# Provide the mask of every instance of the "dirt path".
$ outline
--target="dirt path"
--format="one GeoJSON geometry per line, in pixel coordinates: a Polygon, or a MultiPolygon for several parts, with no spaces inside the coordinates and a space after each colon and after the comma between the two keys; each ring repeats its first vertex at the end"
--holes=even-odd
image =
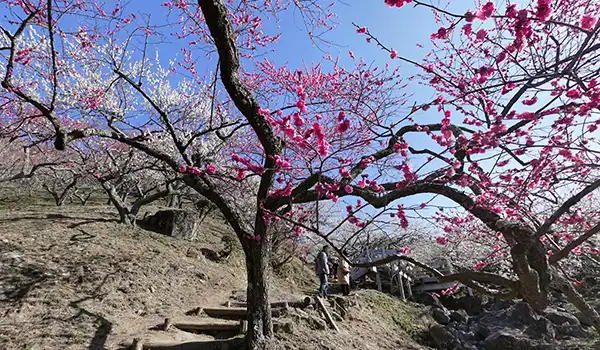
{"type": "MultiPolygon", "coordinates": [[[[183,242],[138,229],[128,229],[114,222],[114,215],[103,206],[93,207],[67,207],[63,208],[49,207],[45,210],[3,210],[0,215],[0,348],[13,349],[112,349],[121,341],[145,334],[149,328],[161,322],[167,316],[181,314],[194,307],[204,305],[217,305],[230,297],[232,290],[245,289],[245,274],[240,257],[233,256],[225,263],[212,262],[202,256],[201,249],[220,249],[221,241],[218,227],[208,227],[198,242],[183,242]]],[[[182,340],[190,335],[173,333],[172,337],[182,340]]]]}

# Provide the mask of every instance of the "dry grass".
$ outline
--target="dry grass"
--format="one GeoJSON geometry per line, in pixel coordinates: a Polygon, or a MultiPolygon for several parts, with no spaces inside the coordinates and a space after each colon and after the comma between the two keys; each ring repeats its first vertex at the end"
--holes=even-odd
{"type": "MultiPolygon", "coordinates": [[[[222,236],[231,234],[219,219],[206,221],[197,242],[186,242],[139,229],[131,229],[117,223],[113,210],[99,198],[92,206],[70,205],[58,208],[45,199],[32,198],[28,200],[0,200],[0,349],[115,349],[122,342],[138,336],[150,339],[157,333],[148,330],[168,317],[177,317],[198,306],[217,306],[234,296],[244,294],[246,281],[242,252],[237,249],[226,261],[216,262],[206,259],[201,252],[203,248],[217,251],[223,248],[222,236]]],[[[403,332],[365,307],[354,312],[351,321],[342,323],[342,334],[313,330],[297,324],[292,334],[284,334],[275,346],[282,349],[419,349],[403,332]]],[[[301,264],[290,267],[282,277],[275,278],[274,299],[306,293],[313,285],[315,276],[301,264]]],[[[161,340],[195,340],[212,338],[181,332],[161,333],[161,340]]]]}

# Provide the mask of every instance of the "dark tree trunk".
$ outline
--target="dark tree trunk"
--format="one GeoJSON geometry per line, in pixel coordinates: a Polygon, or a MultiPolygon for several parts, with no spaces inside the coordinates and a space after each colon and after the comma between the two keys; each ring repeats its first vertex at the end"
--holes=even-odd
{"type": "Polygon", "coordinates": [[[252,241],[246,251],[246,263],[248,283],[247,290],[248,326],[248,330],[246,338],[248,349],[252,350],[263,349],[273,335],[273,328],[271,314],[271,310],[268,286],[269,286],[271,273],[270,268],[270,242],[268,237],[261,237],[261,241],[252,241]]]}
{"type": "MultiPolygon", "coordinates": [[[[86,206],[91,197],[94,192],[94,190],[92,190],[86,194],[80,194],[76,192],[74,192],[74,196],[79,199],[79,200],[83,206],[86,206]]],[[[110,202],[109,203],[110,205],[110,202]]]]}
{"type": "Polygon", "coordinates": [[[48,185],[44,184],[44,188],[51,194],[55,201],[56,205],[60,207],[64,204],[65,200],[70,198],[71,197],[71,193],[74,188],[77,184],[78,180],[77,176],[76,178],[74,178],[72,182],[68,184],[66,188],[59,193],[58,191],[51,188],[48,185]]]}

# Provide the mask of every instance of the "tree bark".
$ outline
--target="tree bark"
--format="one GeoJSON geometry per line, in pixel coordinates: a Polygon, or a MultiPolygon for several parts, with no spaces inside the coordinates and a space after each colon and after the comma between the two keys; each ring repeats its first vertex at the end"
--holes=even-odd
{"type": "Polygon", "coordinates": [[[263,349],[273,335],[273,327],[271,313],[271,309],[268,286],[269,286],[271,273],[270,268],[270,241],[266,235],[262,235],[260,241],[253,241],[248,244],[246,255],[246,263],[248,284],[247,287],[248,330],[246,337],[246,342],[248,349],[253,350],[263,349]]]}

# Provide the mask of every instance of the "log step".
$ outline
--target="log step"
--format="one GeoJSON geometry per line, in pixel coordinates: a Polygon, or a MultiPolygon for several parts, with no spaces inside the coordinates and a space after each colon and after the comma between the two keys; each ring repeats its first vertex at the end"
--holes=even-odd
{"type": "Polygon", "coordinates": [[[181,330],[189,332],[240,332],[241,327],[239,323],[210,323],[188,322],[184,322],[180,323],[174,323],[173,326],[181,330]]]}
{"type": "Polygon", "coordinates": [[[202,312],[211,317],[216,318],[238,319],[242,319],[246,318],[247,314],[247,309],[239,307],[233,308],[219,307],[221,308],[202,308],[202,312]]]}
{"type": "Polygon", "coordinates": [[[144,342],[140,339],[136,339],[133,343],[128,343],[122,344],[123,349],[148,350],[196,350],[200,349],[205,350],[218,350],[233,349],[243,345],[244,341],[243,338],[233,338],[233,339],[209,341],[195,341],[182,343],[178,342],[144,342]]]}
{"type": "MultiPolygon", "coordinates": [[[[304,308],[314,303],[314,299],[308,296],[302,299],[286,301],[279,301],[271,302],[271,307],[274,308],[291,307],[300,308],[304,308]]],[[[241,302],[229,301],[225,304],[229,307],[247,307],[247,302],[241,302]]]]}
{"type": "MultiPolygon", "coordinates": [[[[218,307],[216,308],[205,308],[201,309],[203,313],[210,317],[215,318],[235,320],[241,320],[247,318],[247,308],[243,307],[218,307]]],[[[280,317],[282,313],[287,309],[285,308],[271,308],[272,317],[280,317]]]]}

